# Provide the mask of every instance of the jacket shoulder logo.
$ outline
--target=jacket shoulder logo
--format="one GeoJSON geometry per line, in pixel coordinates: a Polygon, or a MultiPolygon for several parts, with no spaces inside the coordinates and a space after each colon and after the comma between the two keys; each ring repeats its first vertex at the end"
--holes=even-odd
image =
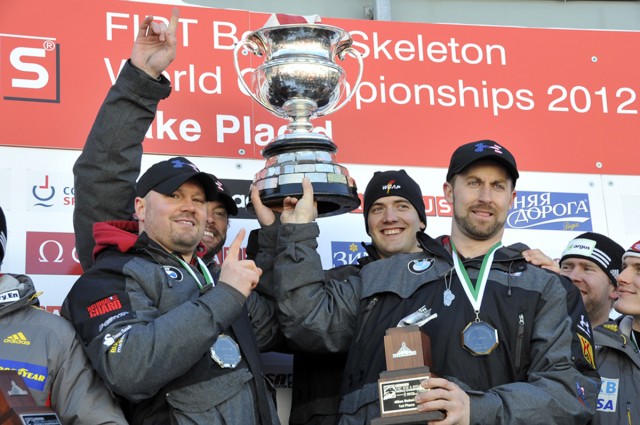
{"type": "Polygon", "coordinates": [[[31,343],[23,333],[24,332],[18,332],[16,333],[11,335],[4,339],[4,343],[23,345],[30,345],[31,343]]]}
{"type": "Polygon", "coordinates": [[[164,270],[168,277],[178,282],[182,281],[184,276],[183,275],[182,271],[176,267],[172,266],[163,266],[164,270]]]}
{"type": "Polygon", "coordinates": [[[409,262],[408,267],[409,271],[415,274],[419,274],[424,272],[428,270],[432,267],[434,263],[434,259],[423,259],[419,260],[413,260],[409,262]]]}

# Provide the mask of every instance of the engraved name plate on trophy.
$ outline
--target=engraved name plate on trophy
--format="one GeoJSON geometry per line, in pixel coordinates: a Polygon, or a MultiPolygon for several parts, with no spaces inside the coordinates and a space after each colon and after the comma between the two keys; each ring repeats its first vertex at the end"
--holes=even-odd
{"type": "Polygon", "coordinates": [[[380,425],[401,424],[405,425],[416,424],[425,425],[427,421],[444,419],[445,415],[441,411],[423,412],[418,412],[415,397],[422,389],[419,383],[431,376],[430,368],[432,364],[431,357],[430,339],[418,326],[414,325],[387,329],[384,342],[387,371],[381,373],[378,382],[380,402],[381,417],[372,420],[370,425],[380,425]]]}

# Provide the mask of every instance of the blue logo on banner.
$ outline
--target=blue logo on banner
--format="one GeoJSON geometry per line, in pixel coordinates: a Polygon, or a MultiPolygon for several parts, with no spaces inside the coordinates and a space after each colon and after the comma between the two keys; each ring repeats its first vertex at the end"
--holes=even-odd
{"type": "Polygon", "coordinates": [[[509,212],[506,223],[506,228],[519,229],[552,230],[579,231],[592,231],[592,221],[588,193],[532,192],[518,191],[512,208],[509,212]]]}
{"type": "Polygon", "coordinates": [[[332,241],[331,244],[333,268],[334,267],[342,266],[352,264],[357,264],[358,259],[367,255],[365,250],[360,243],[352,242],[338,242],[332,241]]]}

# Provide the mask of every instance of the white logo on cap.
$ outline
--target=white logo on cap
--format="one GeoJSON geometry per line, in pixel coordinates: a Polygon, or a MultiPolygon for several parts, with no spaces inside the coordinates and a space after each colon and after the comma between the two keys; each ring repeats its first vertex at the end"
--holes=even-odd
{"type": "Polygon", "coordinates": [[[573,239],[568,245],[564,251],[562,255],[563,257],[569,255],[577,255],[591,257],[597,242],[589,239],[573,239]]]}

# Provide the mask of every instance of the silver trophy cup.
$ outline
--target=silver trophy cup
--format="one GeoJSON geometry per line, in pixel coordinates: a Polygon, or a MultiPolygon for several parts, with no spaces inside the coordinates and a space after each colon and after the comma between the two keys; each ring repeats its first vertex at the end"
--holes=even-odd
{"type": "MultiPolygon", "coordinates": [[[[255,176],[253,184],[258,188],[261,201],[269,207],[280,207],[287,196],[302,197],[302,177],[308,177],[312,183],[319,217],[336,215],[349,212],[357,208],[360,203],[355,182],[349,175],[348,170],[334,161],[337,147],[327,135],[312,132],[311,119],[332,113],[342,108],[352,97],[361,81],[363,69],[362,56],[352,46],[352,39],[346,31],[336,27],[318,24],[292,24],[262,28],[251,33],[236,46],[234,53],[234,63],[240,82],[248,94],[261,105],[274,114],[289,121],[286,132],[273,140],[261,151],[267,163],[255,176]],[[251,88],[245,81],[238,62],[238,56],[241,49],[265,58],[264,62],[251,72],[251,88]],[[347,95],[345,87],[345,72],[336,62],[336,57],[343,61],[347,54],[358,59],[359,73],[355,83],[347,95]]],[[[249,211],[254,212],[251,202],[247,207],[249,211]]]]}

